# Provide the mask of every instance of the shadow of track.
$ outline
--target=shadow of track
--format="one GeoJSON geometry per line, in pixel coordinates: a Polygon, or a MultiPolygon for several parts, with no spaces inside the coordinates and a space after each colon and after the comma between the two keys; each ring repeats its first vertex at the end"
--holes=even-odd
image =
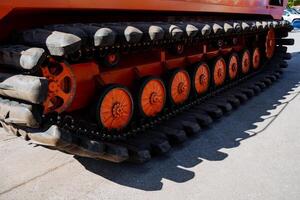
{"type": "Polygon", "coordinates": [[[215,122],[210,129],[201,131],[198,135],[191,138],[182,145],[174,147],[168,154],[154,158],[149,162],[141,165],[137,165],[129,163],[115,164],[104,161],[100,161],[74,156],[86,169],[94,173],[118,184],[125,186],[147,191],[154,191],[161,190],[163,186],[162,179],[166,179],[178,183],[186,182],[194,178],[196,175],[190,168],[199,165],[201,169],[201,164],[204,160],[211,161],[221,161],[227,158],[229,155],[221,150],[224,149],[236,148],[240,145],[242,140],[248,139],[256,135],[250,132],[245,131],[257,128],[255,123],[263,121],[262,116],[269,115],[268,110],[274,109],[274,105],[279,105],[281,99],[299,83],[300,79],[300,73],[297,65],[300,61],[300,53],[294,53],[293,58],[289,63],[289,68],[286,69],[281,79],[275,83],[269,88],[240,107],[229,115],[224,117],[219,121],[215,122]]]}

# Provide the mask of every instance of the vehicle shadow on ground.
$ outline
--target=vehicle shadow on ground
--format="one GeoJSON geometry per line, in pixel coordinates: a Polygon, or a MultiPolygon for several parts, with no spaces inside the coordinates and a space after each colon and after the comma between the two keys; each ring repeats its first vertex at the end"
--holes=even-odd
{"type": "Polygon", "coordinates": [[[223,117],[220,121],[214,123],[210,129],[206,130],[191,138],[182,145],[174,148],[166,155],[156,157],[147,163],[139,165],[128,163],[116,164],[104,161],[100,161],[74,156],[85,168],[91,172],[103,177],[118,184],[125,186],[147,191],[154,191],[162,189],[163,186],[162,179],[166,179],[174,182],[181,183],[193,179],[196,175],[191,168],[195,166],[200,167],[203,160],[212,161],[221,161],[225,159],[230,155],[221,151],[224,149],[236,148],[240,146],[242,141],[250,138],[258,134],[245,131],[258,128],[253,124],[264,120],[260,117],[270,114],[266,111],[274,109],[274,104],[279,105],[278,101],[284,99],[284,96],[298,84],[300,80],[300,74],[296,63],[300,61],[300,56],[297,58],[290,61],[290,68],[287,68],[281,79],[256,97],[252,99],[238,109],[234,111],[228,116],[223,117]]]}

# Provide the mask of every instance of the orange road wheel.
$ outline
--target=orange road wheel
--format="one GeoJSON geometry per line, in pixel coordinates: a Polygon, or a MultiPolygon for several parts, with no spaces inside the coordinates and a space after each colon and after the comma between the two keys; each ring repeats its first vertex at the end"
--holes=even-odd
{"type": "Polygon", "coordinates": [[[242,55],[242,59],[241,63],[242,67],[241,69],[243,70],[241,70],[243,74],[248,74],[249,70],[250,72],[251,59],[250,52],[247,50],[245,50],[242,55]]]}
{"type": "Polygon", "coordinates": [[[101,94],[100,99],[98,103],[97,110],[97,121],[100,126],[106,128],[110,130],[115,129],[119,130],[125,128],[129,123],[132,117],[133,113],[133,100],[131,95],[129,91],[125,87],[118,85],[111,85],[107,86],[101,94]]]}
{"type": "Polygon", "coordinates": [[[194,89],[198,95],[200,95],[206,92],[207,92],[208,89],[210,84],[210,73],[209,66],[205,63],[200,63],[194,70],[192,74],[193,86],[194,89]]]}
{"type": "Polygon", "coordinates": [[[60,113],[66,110],[71,104],[74,98],[76,91],[76,80],[72,70],[66,62],[58,63],[51,59],[48,65],[41,68],[41,72],[43,77],[47,78],[48,82],[48,95],[43,105],[44,107],[44,113],[56,112],[60,113]]]}
{"type": "Polygon", "coordinates": [[[261,56],[259,48],[255,48],[253,52],[252,59],[252,65],[255,70],[257,70],[260,66],[261,56]]]}
{"type": "Polygon", "coordinates": [[[213,69],[213,81],[215,86],[220,86],[224,84],[226,77],[226,64],[225,60],[221,57],[220,57],[216,59],[213,66],[214,66],[213,69]]]}
{"type": "Polygon", "coordinates": [[[270,29],[267,34],[266,39],[265,47],[266,51],[265,49],[266,56],[269,60],[270,59],[273,57],[275,50],[276,45],[275,38],[275,33],[274,29],[270,29]]]}
{"type": "Polygon", "coordinates": [[[169,86],[168,90],[169,96],[169,98],[172,104],[177,105],[182,103],[186,101],[189,97],[191,87],[191,83],[189,75],[187,71],[183,70],[177,70],[173,71],[170,77],[168,86],[169,86]]]}
{"type": "Polygon", "coordinates": [[[239,64],[238,55],[235,53],[234,53],[230,56],[228,66],[228,71],[229,79],[232,80],[236,79],[236,78],[238,74],[239,68],[238,70],[239,64]]]}
{"type": "Polygon", "coordinates": [[[166,90],[164,84],[161,79],[152,77],[146,77],[142,82],[142,84],[140,88],[139,98],[138,100],[140,112],[141,112],[143,116],[149,117],[153,117],[155,116],[162,111],[165,105],[166,97],[166,90]]]}

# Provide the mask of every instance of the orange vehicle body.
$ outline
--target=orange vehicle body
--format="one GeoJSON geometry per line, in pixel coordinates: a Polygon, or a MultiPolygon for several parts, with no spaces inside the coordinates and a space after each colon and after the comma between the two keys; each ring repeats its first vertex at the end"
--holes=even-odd
{"type": "Polygon", "coordinates": [[[278,6],[270,5],[269,0],[142,0],[144,1],[136,0],[112,0],[108,1],[102,0],[50,0],[46,1],[34,0],[1,0],[0,5],[0,19],[4,17],[9,13],[14,11],[21,10],[51,9],[75,9],[106,10],[126,10],[159,11],[171,11],[194,12],[214,12],[229,13],[258,14],[271,15],[275,18],[281,18],[282,10],[286,5],[287,0],[284,0],[283,6],[278,6]]]}
{"type": "MultiPolygon", "coordinates": [[[[248,17],[255,16],[261,19],[281,19],[282,12],[287,3],[287,0],[283,1],[282,5],[272,5],[269,0],[0,0],[0,42],[5,43],[6,39],[13,30],[33,27],[51,23],[86,22],[97,21],[98,13],[104,21],[130,21],[149,20],[147,17],[143,18],[136,18],[136,12],[141,16],[152,13],[164,14],[170,16],[177,16],[179,19],[187,15],[211,17],[213,19],[223,19],[219,16],[226,16],[226,19],[234,19],[236,15],[248,17]],[[123,13],[126,17],[121,19],[116,17],[110,19],[111,13],[123,13]],[[89,14],[89,19],[84,17],[89,14]],[[216,14],[220,17],[215,18],[216,14]]],[[[204,42],[198,49],[187,49],[183,55],[175,56],[162,49],[154,49],[149,52],[138,52],[133,54],[123,55],[118,67],[106,69],[100,65],[97,61],[93,60],[71,65],[75,74],[77,85],[75,99],[67,111],[71,111],[83,108],[89,104],[97,89],[97,84],[105,85],[115,83],[121,84],[129,88],[133,88],[136,79],[150,75],[161,76],[167,70],[177,68],[184,68],[200,61],[204,58],[211,58],[220,55],[225,55],[233,51],[242,51],[244,44],[244,39],[239,37],[239,42],[236,46],[224,47],[217,49],[210,49],[208,44],[204,42]]]]}
{"type": "Polygon", "coordinates": [[[176,13],[180,12],[191,13],[221,13],[244,14],[260,15],[271,16],[275,19],[281,19],[283,9],[284,9],[287,3],[287,0],[283,0],[282,6],[270,5],[270,0],[141,0],[92,0],[24,0],[0,0],[0,26],[1,30],[0,37],[0,41],[7,35],[9,31],[16,27],[25,27],[29,24],[40,24],[49,22],[49,19],[56,17],[55,11],[66,11],[80,14],[83,11],[89,12],[108,11],[127,11],[160,12],[167,12],[176,13]],[[32,13],[35,13],[35,18],[29,18],[32,13]],[[41,16],[47,14],[47,20],[41,16]]]}

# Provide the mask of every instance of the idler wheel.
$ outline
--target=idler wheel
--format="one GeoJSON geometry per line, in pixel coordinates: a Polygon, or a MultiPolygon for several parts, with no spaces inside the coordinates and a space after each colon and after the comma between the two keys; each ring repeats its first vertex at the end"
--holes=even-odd
{"type": "Polygon", "coordinates": [[[41,68],[42,75],[48,80],[48,95],[43,105],[44,107],[44,113],[56,112],[60,113],[66,110],[71,104],[74,98],[76,91],[76,80],[72,70],[69,65],[65,62],[58,63],[58,62],[50,60],[47,66],[41,68]]]}
{"type": "Polygon", "coordinates": [[[255,70],[259,69],[261,61],[261,56],[259,48],[255,48],[253,52],[252,59],[252,64],[254,70],[255,68],[255,70]]]}
{"type": "Polygon", "coordinates": [[[232,80],[236,79],[239,71],[239,64],[238,55],[235,53],[234,53],[229,57],[228,66],[228,75],[230,80],[232,80]]]}
{"type": "Polygon", "coordinates": [[[153,117],[155,116],[162,111],[165,105],[166,97],[166,90],[163,82],[161,79],[153,77],[147,77],[142,80],[142,83],[139,91],[138,102],[139,109],[142,115],[146,117],[153,117]]]}
{"type": "Polygon", "coordinates": [[[275,38],[275,33],[274,29],[270,29],[268,32],[266,37],[265,48],[266,57],[269,59],[271,59],[273,57],[275,50],[276,45],[275,38]]]}
{"type": "Polygon", "coordinates": [[[134,106],[132,97],[129,91],[124,87],[120,85],[115,84],[113,85],[106,86],[102,92],[98,102],[97,108],[97,112],[96,119],[97,117],[97,122],[101,128],[105,128],[110,130],[114,129],[119,130],[125,128],[129,123],[131,119],[133,114],[133,110],[134,106]]]}
{"type": "Polygon", "coordinates": [[[191,88],[191,82],[190,77],[187,71],[186,70],[178,69],[171,72],[168,84],[168,96],[170,100],[170,102],[174,105],[178,105],[184,103],[189,97],[190,92],[191,88]]]}
{"type": "Polygon", "coordinates": [[[225,60],[221,57],[220,57],[216,59],[213,66],[213,81],[214,85],[218,87],[219,86],[223,85],[225,81],[226,77],[226,64],[225,60]]]}
{"type": "Polygon", "coordinates": [[[251,58],[249,50],[244,50],[242,54],[241,65],[242,66],[241,70],[244,75],[248,74],[250,70],[251,60],[251,58]]]}
{"type": "Polygon", "coordinates": [[[200,63],[194,68],[191,74],[192,78],[192,85],[195,92],[199,95],[206,93],[208,91],[210,84],[210,71],[209,66],[205,63],[200,63]]]}

